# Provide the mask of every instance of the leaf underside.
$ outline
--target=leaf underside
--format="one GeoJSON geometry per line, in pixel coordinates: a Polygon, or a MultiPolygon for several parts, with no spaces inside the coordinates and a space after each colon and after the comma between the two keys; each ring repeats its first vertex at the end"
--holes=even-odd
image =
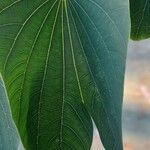
{"type": "Polygon", "coordinates": [[[122,150],[121,113],[124,73],[126,52],[129,34],[129,5],[127,1],[121,0],[38,0],[34,1],[28,0],[19,0],[15,1],[9,0],[5,0],[0,3],[0,69],[4,78],[10,101],[13,116],[26,149],[37,150],[54,150],[58,149],[63,150],[89,150],[91,146],[93,131],[92,118],[95,123],[100,133],[101,139],[106,150],[122,150]]]}
{"type": "Polygon", "coordinates": [[[150,1],[148,0],[130,0],[130,5],[131,21],[131,38],[134,40],[138,40],[150,38],[150,1]]]}
{"type": "Polygon", "coordinates": [[[10,109],[10,107],[6,91],[5,86],[1,77],[1,74],[0,76],[0,149],[3,150],[8,150],[12,149],[13,150],[19,150],[23,149],[20,138],[19,137],[17,129],[14,123],[10,109]],[[20,148],[19,146],[20,144],[20,148]]]}

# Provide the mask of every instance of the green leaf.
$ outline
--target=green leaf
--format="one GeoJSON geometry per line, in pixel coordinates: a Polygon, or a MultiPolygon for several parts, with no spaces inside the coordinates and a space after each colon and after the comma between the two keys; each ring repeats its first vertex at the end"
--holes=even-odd
{"type": "Polygon", "coordinates": [[[122,100],[124,73],[127,46],[129,34],[130,21],[129,20],[129,6],[128,1],[122,0],[46,0],[27,1],[29,0],[21,0],[15,1],[5,0],[1,3],[2,5],[0,13],[0,68],[5,80],[11,105],[13,117],[18,128],[24,145],[26,149],[45,150],[51,149],[52,150],[58,149],[63,150],[89,150],[92,142],[93,128],[92,119],[96,124],[101,136],[102,141],[106,150],[122,150],[121,114],[122,100]]]}
{"type": "Polygon", "coordinates": [[[3,150],[8,150],[12,149],[13,150],[23,150],[23,148],[19,137],[18,132],[14,123],[10,109],[8,98],[6,92],[6,90],[2,78],[0,74],[0,149],[3,150]]]}
{"type": "Polygon", "coordinates": [[[131,20],[131,38],[134,40],[139,40],[143,39],[150,38],[150,1],[148,0],[130,0],[130,4],[131,20]]]}

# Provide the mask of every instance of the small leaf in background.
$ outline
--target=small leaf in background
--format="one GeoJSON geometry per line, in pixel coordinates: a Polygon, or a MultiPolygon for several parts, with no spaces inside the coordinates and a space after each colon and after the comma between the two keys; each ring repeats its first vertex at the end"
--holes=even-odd
{"type": "Polygon", "coordinates": [[[150,37],[150,0],[130,0],[130,4],[131,20],[131,38],[134,40],[138,40],[145,39],[150,37]]]}

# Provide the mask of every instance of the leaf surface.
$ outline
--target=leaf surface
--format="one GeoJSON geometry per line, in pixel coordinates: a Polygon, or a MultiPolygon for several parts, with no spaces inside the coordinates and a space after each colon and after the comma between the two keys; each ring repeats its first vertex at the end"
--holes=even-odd
{"type": "Polygon", "coordinates": [[[134,40],[139,40],[143,39],[150,38],[150,1],[148,0],[130,0],[130,4],[131,20],[131,38],[134,40]]]}
{"type": "Polygon", "coordinates": [[[34,1],[24,0],[13,1],[4,0],[0,13],[0,27],[0,68],[5,80],[10,100],[13,116],[26,149],[45,150],[49,149],[53,150],[57,149],[64,150],[89,150],[91,146],[93,131],[92,119],[96,124],[101,136],[104,147],[108,150],[122,149],[121,113],[124,73],[127,46],[129,34],[129,6],[128,1],[120,0],[93,0],[38,0],[34,1]]]}

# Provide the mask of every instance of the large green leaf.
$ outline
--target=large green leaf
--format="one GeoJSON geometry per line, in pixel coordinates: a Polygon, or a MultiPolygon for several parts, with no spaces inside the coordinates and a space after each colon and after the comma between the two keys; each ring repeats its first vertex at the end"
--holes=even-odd
{"type": "Polygon", "coordinates": [[[131,20],[131,38],[135,40],[139,40],[143,39],[150,38],[150,0],[130,0],[130,4],[131,20]]]}
{"type": "Polygon", "coordinates": [[[122,150],[121,116],[122,98],[125,62],[130,23],[129,18],[129,5],[127,0],[47,0],[20,0],[16,1],[8,0],[2,0],[0,4],[0,68],[5,80],[10,100],[13,115],[16,124],[18,128],[25,147],[32,150],[45,150],[49,149],[54,150],[58,149],[63,150],[89,150],[91,146],[93,130],[92,119],[93,119],[100,133],[103,144],[107,150],[122,150]]]}
{"type": "Polygon", "coordinates": [[[10,107],[8,99],[6,92],[6,90],[2,79],[0,74],[0,149],[3,150],[19,150],[23,149],[18,133],[18,132],[14,123],[10,109],[10,107]]]}

